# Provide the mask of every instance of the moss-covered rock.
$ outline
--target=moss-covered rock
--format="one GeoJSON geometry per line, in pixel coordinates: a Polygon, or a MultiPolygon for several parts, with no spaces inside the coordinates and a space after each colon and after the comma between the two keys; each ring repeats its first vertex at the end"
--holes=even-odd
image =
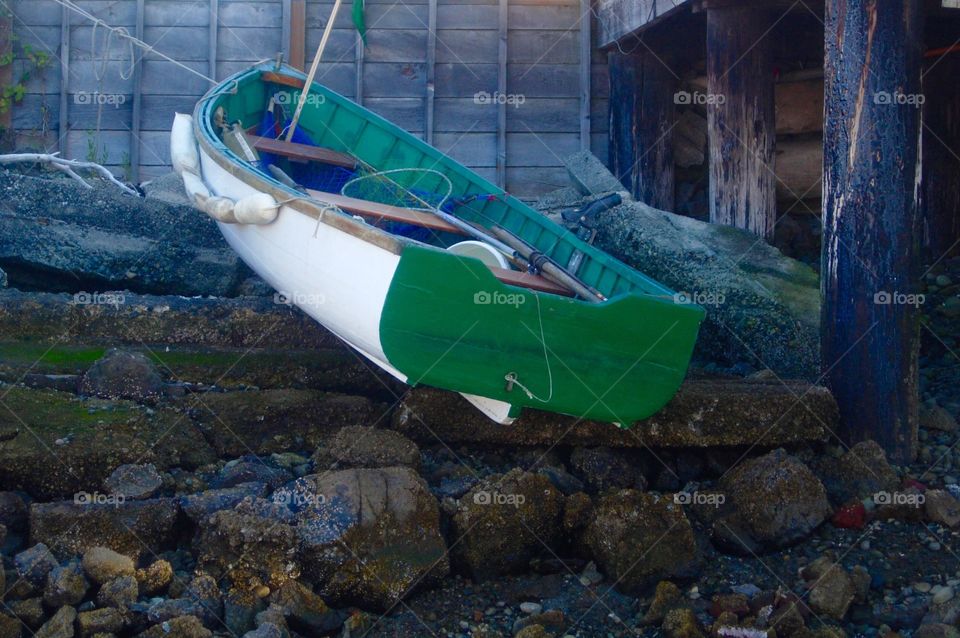
{"type": "Polygon", "coordinates": [[[317,585],[323,595],[336,605],[353,603],[366,608],[386,609],[410,593],[415,585],[429,586],[443,577],[449,570],[446,545],[439,529],[439,509],[425,482],[409,468],[395,467],[372,469],[353,469],[308,476],[297,481],[290,502],[302,504],[297,519],[304,579],[317,585]]]}
{"type": "Polygon", "coordinates": [[[598,501],[594,511],[594,517],[585,534],[585,540],[594,557],[620,590],[630,594],[636,594],[652,586],[660,580],[674,578],[689,579],[697,573],[701,563],[701,556],[694,537],[693,529],[682,508],[671,498],[627,489],[607,494],[598,501]]]}
{"type": "Polygon", "coordinates": [[[867,440],[855,444],[840,457],[824,456],[820,457],[812,464],[812,468],[822,481],[831,502],[838,507],[853,499],[875,498],[879,492],[893,493],[898,487],[900,482],[898,474],[888,462],[884,451],[875,441],[867,440]]]}
{"type": "Polygon", "coordinates": [[[376,467],[406,466],[418,471],[421,462],[420,451],[416,444],[398,432],[373,427],[357,426],[349,426],[341,429],[328,441],[317,449],[313,458],[318,471],[364,467],[370,468],[376,467]]]}
{"type": "Polygon", "coordinates": [[[564,497],[545,476],[515,469],[503,475],[494,475],[480,482],[461,498],[454,516],[452,541],[454,558],[473,578],[484,579],[499,575],[521,572],[529,567],[530,560],[548,552],[558,541],[562,521],[564,497]]]}

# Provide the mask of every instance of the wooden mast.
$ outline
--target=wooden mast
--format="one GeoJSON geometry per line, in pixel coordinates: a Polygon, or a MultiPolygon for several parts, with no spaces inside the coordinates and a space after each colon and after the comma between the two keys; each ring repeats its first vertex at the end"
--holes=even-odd
{"type": "Polygon", "coordinates": [[[917,293],[920,172],[919,144],[921,109],[914,103],[920,92],[921,25],[921,0],[827,0],[825,40],[824,216],[822,271],[822,363],[826,378],[838,402],[841,418],[841,437],[850,443],[869,438],[877,440],[894,463],[910,461],[915,449],[918,403],[918,322],[917,293]]]}

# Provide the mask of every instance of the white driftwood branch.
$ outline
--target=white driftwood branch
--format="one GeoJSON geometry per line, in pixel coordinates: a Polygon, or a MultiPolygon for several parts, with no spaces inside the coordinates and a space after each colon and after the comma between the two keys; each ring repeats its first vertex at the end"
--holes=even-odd
{"type": "Polygon", "coordinates": [[[86,169],[94,171],[127,193],[136,196],[140,196],[137,192],[120,181],[104,167],[96,163],[65,159],[58,156],[58,153],[49,154],[31,153],[12,154],[0,155],[0,165],[16,163],[43,163],[63,172],[89,189],[94,188],[77,174],[74,169],[86,169]]]}

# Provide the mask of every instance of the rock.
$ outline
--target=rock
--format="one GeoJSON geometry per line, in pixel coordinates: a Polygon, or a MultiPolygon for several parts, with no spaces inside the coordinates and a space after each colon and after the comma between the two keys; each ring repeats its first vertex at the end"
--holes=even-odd
{"type": "Polygon", "coordinates": [[[249,502],[244,501],[233,510],[224,510],[217,512],[201,525],[199,542],[194,547],[201,567],[219,579],[228,578],[235,586],[242,587],[254,577],[271,586],[275,587],[300,574],[300,566],[297,554],[299,543],[294,527],[277,519],[261,516],[251,510],[249,502]]]}
{"type": "Polygon", "coordinates": [[[593,518],[585,533],[585,541],[598,563],[621,591],[634,595],[661,580],[671,578],[689,578],[697,573],[701,560],[692,527],[681,507],[670,498],[632,490],[621,490],[602,497],[596,505],[593,518]]]}
{"type": "Polygon", "coordinates": [[[158,397],[163,393],[164,383],[153,362],[140,353],[111,348],[102,358],[95,362],[82,378],[78,389],[81,394],[108,399],[126,399],[137,401],[158,397]]]}
{"type": "Polygon", "coordinates": [[[687,608],[678,608],[667,612],[661,627],[663,634],[666,638],[705,638],[693,611],[687,608]]]}
{"type": "Polygon", "coordinates": [[[46,616],[40,596],[23,600],[15,601],[4,603],[5,607],[17,618],[30,628],[36,628],[40,626],[46,616]]]}
{"type": "MultiPolygon", "coordinates": [[[[554,486],[565,496],[569,496],[583,491],[585,487],[584,483],[561,467],[549,466],[537,468],[537,473],[541,474],[547,477],[554,486]]],[[[472,482],[466,490],[454,497],[458,498],[467,492],[473,485],[472,482]]]]}
{"type": "Polygon", "coordinates": [[[582,491],[569,496],[565,499],[562,526],[564,533],[571,538],[577,538],[591,521],[593,512],[593,503],[590,497],[582,491]]]}
{"type": "Polygon", "coordinates": [[[127,616],[121,611],[115,608],[105,608],[81,612],[77,617],[77,626],[81,636],[91,636],[98,633],[109,633],[118,634],[124,630],[128,623],[127,616]]]}
{"type": "Polygon", "coordinates": [[[32,505],[30,511],[30,537],[33,542],[55,543],[55,551],[61,555],[68,556],[80,554],[93,547],[103,546],[132,557],[138,557],[145,551],[156,551],[172,541],[179,508],[175,499],[152,499],[141,501],[127,501],[122,504],[96,504],[84,505],[71,502],[57,502],[32,505]]]}
{"type": "Polygon", "coordinates": [[[89,549],[83,554],[82,565],[86,573],[96,584],[103,585],[115,579],[127,576],[134,576],[136,572],[134,561],[130,558],[105,547],[96,546],[89,549]]]}
{"type": "Polygon", "coordinates": [[[138,583],[135,577],[131,575],[127,575],[109,581],[103,585],[97,594],[96,600],[98,605],[102,607],[111,607],[121,609],[126,609],[136,602],[139,595],[139,590],[138,583]]]}
{"type": "Polygon", "coordinates": [[[530,602],[525,602],[520,604],[520,611],[525,614],[531,615],[535,614],[539,614],[542,610],[542,606],[538,603],[530,602]]]}
{"type": "Polygon", "coordinates": [[[65,606],[76,605],[82,601],[86,595],[89,585],[78,561],[72,561],[65,565],[54,568],[48,575],[46,587],[44,591],[44,601],[47,606],[53,609],[65,606]]]}
{"type": "Polygon", "coordinates": [[[4,636],[6,638],[20,638],[22,635],[22,626],[19,620],[11,616],[4,615],[0,615],[0,636],[4,636]]]}
{"type": "Polygon", "coordinates": [[[950,625],[939,623],[930,623],[919,626],[912,636],[915,638],[960,638],[960,630],[950,625]]]}
{"type": "Polygon", "coordinates": [[[553,638],[554,634],[548,632],[544,626],[539,624],[534,624],[523,628],[515,634],[514,638],[553,638]]]}
{"type": "MultiPolygon", "coordinates": [[[[727,226],[711,224],[653,208],[640,202],[628,201],[622,205],[601,214],[598,221],[599,232],[595,240],[598,247],[676,291],[683,291],[693,298],[704,298],[710,306],[697,343],[697,351],[703,359],[732,365],[743,361],[753,366],[758,359],[782,378],[814,377],[819,369],[819,283],[817,274],[806,265],[785,256],[777,249],[763,242],[758,243],[752,233],[727,226]],[[735,335],[725,326],[738,326],[735,335]]],[[[617,181],[595,158],[591,161],[578,153],[568,165],[568,171],[591,177],[578,177],[575,182],[603,180],[602,188],[611,188],[617,181]]],[[[553,208],[540,207],[541,212],[548,214],[576,206],[578,202],[553,208]]]]}
{"type": "Polygon", "coordinates": [[[77,612],[72,606],[63,606],[34,634],[34,638],[73,638],[74,634],[74,629],[73,624],[77,617],[77,612]]]}
{"type": "Polygon", "coordinates": [[[658,583],[655,592],[653,599],[643,618],[643,624],[650,625],[657,625],[661,624],[669,611],[686,604],[681,591],[674,583],[665,580],[658,583]]]}
{"type": "Polygon", "coordinates": [[[93,192],[69,180],[55,180],[5,173],[0,176],[0,185],[8,214],[0,222],[0,265],[17,265],[11,270],[13,286],[26,285],[33,289],[63,290],[65,281],[99,282],[106,289],[132,290],[167,294],[229,296],[250,272],[223,240],[213,221],[189,206],[175,206],[156,200],[131,197],[110,186],[100,187],[93,192]]]}
{"type": "Polygon", "coordinates": [[[0,413],[0,432],[10,430],[23,432],[0,444],[0,485],[23,491],[40,500],[73,499],[78,505],[114,503],[120,498],[101,493],[103,483],[113,470],[125,463],[151,462],[160,470],[178,466],[190,470],[214,460],[214,452],[202,435],[183,413],[168,407],[149,409],[129,401],[111,401],[46,390],[34,390],[19,386],[6,388],[4,402],[11,410],[0,413]],[[58,461],[51,462],[51,450],[55,452],[58,461]]]}
{"type": "Polygon", "coordinates": [[[318,473],[335,469],[403,466],[418,470],[420,466],[420,451],[416,444],[398,432],[373,427],[349,426],[340,430],[326,443],[318,448],[313,457],[318,473]]]}
{"type": "Polygon", "coordinates": [[[142,633],[138,634],[138,638],[171,638],[175,636],[178,638],[211,638],[213,634],[211,631],[204,627],[200,620],[194,616],[187,615],[174,618],[155,625],[142,633]]]}
{"type": "Polygon", "coordinates": [[[223,611],[223,603],[217,582],[207,574],[200,573],[192,579],[183,592],[182,597],[174,599],[155,599],[147,610],[148,621],[161,623],[185,616],[196,616],[206,627],[218,627],[222,625],[223,611]]]}
{"type": "Polygon", "coordinates": [[[301,544],[301,557],[305,579],[321,586],[322,592],[334,604],[347,601],[377,609],[386,609],[408,594],[414,584],[429,586],[448,573],[447,549],[439,528],[439,509],[424,481],[409,468],[353,469],[310,476],[296,481],[303,489],[304,508],[299,511],[297,531],[301,544]]]}
{"type": "Polygon", "coordinates": [[[885,452],[875,441],[867,440],[856,444],[838,459],[826,455],[814,462],[813,468],[820,478],[831,501],[836,505],[842,505],[853,499],[873,498],[878,492],[894,492],[901,483],[896,472],[887,462],[885,452]]]}
{"type": "Polygon", "coordinates": [[[606,447],[592,448],[577,447],[573,451],[570,458],[571,465],[575,472],[581,476],[587,485],[595,492],[602,492],[610,489],[635,487],[641,489],[645,488],[645,481],[639,460],[625,451],[611,449],[606,447]]]}
{"type": "Polygon", "coordinates": [[[262,623],[257,629],[250,631],[243,635],[243,638],[284,638],[284,633],[278,626],[272,623],[262,623]]]}
{"type": "Polygon", "coordinates": [[[292,474],[282,469],[267,464],[255,456],[250,456],[229,462],[224,467],[210,482],[211,488],[229,488],[246,484],[263,484],[274,489],[294,479],[292,474]]]}
{"type": "Polygon", "coordinates": [[[955,593],[952,587],[946,586],[938,586],[933,589],[931,593],[932,593],[931,601],[932,605],[943,605],[954,598],[955,593]]]}
{"type": "Polygon", "coordinates": [[[863,565],[856,565],[850,572],[850,576],[854,586],[855,594],[855,602],[859,604],[863,604],[867,602],[867,598],[869,594],[872,578],[868,570],[863,565]]]}
{"type": "Polygon", "coordinates": [[[104,482],[104,488],[107,493],[121,496],[126,499],[139,500],[148,499],[157,495],[163,484],[163,480],[154,464],[135,464],[119,465],[104,482]]]}
{"type": "Polygon", "coordinates": [[[710,614],[718,619],[723,613],[731,613],[738,617],[745,616],[750,613],[749,599],[746,595],[738,593],[732,593],[730,594],[718,594],[713,597],[710,608],[710,614]]]}
{"type": "Polygon", "coordinates": [[[957,430],[957,423],[952,414],[944,408],[937,405],[921,408],[919,416],[919,427],[930,430],[949,432],[953,432],[957,430]]]}
{"type": "MultiPolygon", "coordinates": [[[[14,563],[18,575],[37,589],[42,589],[46,583],[48,575],[57,567],[59,563],[45,543],[39,542],[14,557],[14,563]]],[[[52,539],[54,543],[57,539],[52,539]]]]}
{"type": "Polygon", "coordinates": [[[26,504],[21,496],[15,492],[5,491],[0,493],[0,523],[13,532],[21,532],[26,530],[28,517],[28,509],[26,504]]]}
{"type": "Polygon", "coordinates": [[[246,498],[254,498],[266,496],[268,489],[264,483],[244,483],[231,487],[213,490],[208,490],[195,494],[179,496],[179,501],[181,508],[188,518],[196,524],[205,523],[210,516],[218,511],[231,509],[235,507],[246,498]]]}
{"type": "Polygon", "coordinates": [[[452,547],[454,558],[476,579],[487,579],[494,576],[525,571],[531,560],[543,553],[558,540],[563,504],[563,496],[544,476],[515,469],[503,475],[495,475],[483,480],[460,499],[453,521],[452,547]]]}
{"type": "Polygon", "coordinates": [[[346,613],[336,610],[331,610],[322,598],[302,584],[296,581],[288,581],[271,596],[271,606],[281,609],[288,625],[293,630],[306,635],[321,635],[330,633],[340,628],[346,618],[346,613]]]}
{"type": "Polygon", "coordinates": [[[960,502],[945,490],[934,489],[936,490],[927,490],[924,494],[925,498],[924,503],[924,509],[927,520],[950,527],[954,527],[960,524],[960,502]]]}
{"type": "Polygon", "coordinates": [[[824,388],[794,381],[780,382],[727,379],[692,379],[686,381],[668,404],[656,414],[627,430],[602,423],[533,410],[526,411],[508,428],[490,428],[488,419],[472,407],[459,394],[427,387],[414,388],[405,394],[400,406],[393,414],[392,427],[420,444],[433,445],[438,438],[449,444],[463,443],[508,446],[549,446],[562,439],[565,444],[575,446],[604,446],[620,448],[707,448],[715,446],[749,446],[762,438],[765,443],[778,444],[825,440],[829,429],[837,429],[838,413],[833,396],[824,388]],[[797,405],[796,396],[804,396],[804,406],[797,405]]]}
{"type": "Polygon", "coordinates": [[[857,588],[854,582],[841,565],[834,563],[826,557],[822,557],[806,568],[802,574],[810,586],[809,601],[810,607],[815,613],[827,616],[839,621],[844,619],[850,606],[857,594],[857,588]]]}
{"type": "MultiPolygon", "coordinates": [[[[240,636],[255,628],[255,618],[257,613],[265,608],[265,601],[256,595],[256,591],[247,591],[233,588],[228,591],[223,600],[224,611],[223,624],[231,635],[240,636]]],[[[265,591],[269,589],[264,586],[265,591]]]]}
{"type": "Polygon", "coordinates": [[[791,545],[803,539],[832,513],[823,486],[819,480],[805,465],[779,448],[763,456],[745,462],[728,473],[720,481],[719,488],[726,498],[712,527],[714,538],[724,548],[740,553],[754,553],[791,545]]]}
{"type": "Polygon", "coordinates": [[[564,164],[571,179],[582,195],[599,195],[612,192],[620,192],[626,190],[620,182],[604,165],[597,157],[588,151],[581,151],[564,158],[564,164]]]}
{"type": "Polygon", "coordinates": [[[146,596],[154,596],[163,593],[169,586],[173,579],[174,573],[172,565],[168,561],[160,559],[154,562],[145,569],[136,569],[135,576],[138,582],[139,591],[146,596]]]}

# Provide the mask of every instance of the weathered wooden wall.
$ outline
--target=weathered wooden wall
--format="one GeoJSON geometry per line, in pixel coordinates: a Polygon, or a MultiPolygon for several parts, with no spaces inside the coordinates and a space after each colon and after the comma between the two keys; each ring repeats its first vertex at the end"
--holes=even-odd
{"type": "MultiPolygon", "coordinates": [[[[419,135],[427,137],[427,122],[432,121],[432,142],[490,179],[497,179],[497,152],[505,154],[503,177],[507,190],[528,198],[568,183],[561,159],[585,145],[606,158],[606,59],[593,52],[589,69],[581,65],[581,18],[585,6],[578,0],[510,0],[501,4],[498,0],[415,0],[396,3],[386,0],[367,0],[368,39],[358,64],[358,47],[349,4],[342,6],[317,79],[419,135]],[[513,102],[502,107],[477,95],[493,96],[503,86],[513,102]],[[588,140],[583,139],[582,117],[589,118],[588,140]],[[505,23],[505,57],[501,47],[501,24],[505,23]],[[436,16],[435,38],[430,37],[431,16],[436,16]]],[[[27,84],[27,96],[14,110],[13,121],[21,145],[63,150],[65,156],[100,160],[120,173],[131,173],[131,162],[139,159],[141,180],[169,171],[167,133],[175,111],[188,112],[210,84],[151,54],[144,55],[140,73],[123,80],[130,64],[128,48],[116,41],[106,50],[101,29],[98,47],[91,47],[92,25],[80,16],[68,14],[68,28],[63,28],[61,7],[51,0],[11,0],[18,43],[14,74],[29,66],[22,53],[24,43],[50,54],[54,62],[42,73],[34,73],[27,84]],[[62,54],[64,46],[69,52],[65,99],[61,100],[62,54]],[[135,118],[135,85],[140,84],[139,118],[135,118]],[[66,105],[65,131],[60,130],[61,102],[66,105]],[[110,103],[97,105],[97,93],[110,103]]],[[[142,5],[143,39],[157,49],[206,75],[213,66],[218,79],[287,48],[284,12],[289,3],[278,0],[83,0],[77,3],[109,24],[137,31],[138,5],[142,5]],[[216,28],[211,30],[211,14],[216,15],[216,28]]],[[[306,54],[309,65],[333,2],[306,0],[306,54]]]]}

